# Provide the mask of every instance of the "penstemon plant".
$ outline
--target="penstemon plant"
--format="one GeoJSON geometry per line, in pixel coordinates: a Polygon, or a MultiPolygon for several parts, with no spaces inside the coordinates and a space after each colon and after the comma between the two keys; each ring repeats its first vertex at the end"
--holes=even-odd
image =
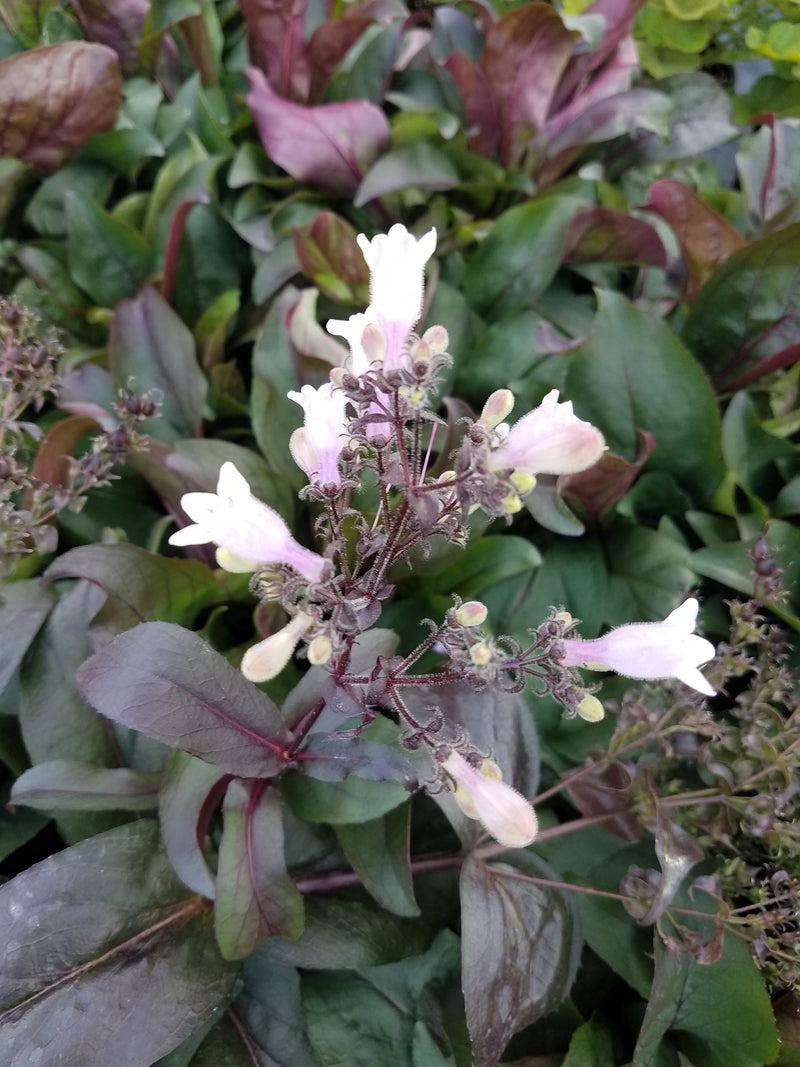
{"type": "MultiPolygon", "coordinates": [[[[286,626],[245,651],[240,668],[247,679],[260,684],[276,677],[299,649],[313,666],[324,666],[339,702],[362,718],[353,729],[332,731],[331,737],[355,736],[380,713],[397,717],[401,747],[429,755],[428,789],[451,791],[462,812],[481,823],[500,844],[512,849],[532,843],[538,824],[531,804],[506,782],[491,752],[483,752],[465,730],[448,721],[435,701],[437,686],[464,684],[477,691],[520,692],[530,677],[564,706],[566,714],[595,722],[603,717],[602,704],[584,687],[574,666],[595,666],[638,678],[676,677],[704,693],[714,692],[697,667],[715,656],[712,644],[693,634],[698,604],[690,599],[661,624],[632,624],[591,642],[568,636],[576,625],[568,613],[554,609],[525,648],[509,636],[486,634],[487,609],[480,601],[456,602],[440,623],[429,621],[430,635],[406,656],[381,657],[369,672],[353,669],[352,651],[361,634],[379,621],[382,603],[394,594],[390,573],[438,537],[462,546],[469,538],[468,515],[477,508],[493,518],[517,513],[540,475],[573,474],[593,466],[606,448],[600,431],[574,416],[570,402],[561,403],[555,390],[511,428],[504,422],[515,402],[509,390],[499,390],[488,398],[479,419],[464,419],[462,442],[449,458],[453,468],[436,477],[427,473],[441,421],[433,409],[441,372],[449,363],[447,329],[436,324],[419,337],[412,332],[423,309],[423,267],[435,249],[435,230],[417,240],[399,223],[385,235],[357,238],[371,272],[371,303],[365,312],[327,325],[330,331],[349,339],[350,357],[324,385],[287,394],[304,409],[305,421],[288,442],[293,456],[310,481],[300,494],[320,507],[316,527],[321,554],[299,545],[277,513],[253,497],[247,482],[231,462],[221,468],[216,494],[185,494],[181,507],[194,522],[170,537],[172,545],[216,544],[217,563],[228,571],[253,573],[251,588],[264,603],[278,603],[291,617],[286,626]],[[367,481],[378,487],[379,505],[373,518],[353,505],[367,481]],[[405,695],[423,686],[432,693],[420,717],[405,695]],[[440,666],[420,672],[419,661],[430,649],[439,654],[440,666]]],[[[302,715],[280,756],[289,763],[303,758],[304,743],[328,705],[327,693],[302,715]]]]}

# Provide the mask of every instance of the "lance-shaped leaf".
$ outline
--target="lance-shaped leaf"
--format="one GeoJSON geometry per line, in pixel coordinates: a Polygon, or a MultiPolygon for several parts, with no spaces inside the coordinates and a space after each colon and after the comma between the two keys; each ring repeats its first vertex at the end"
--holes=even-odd
{"type": "Polygon", "coordinates": [[[273,0],[242,0],[241,9],[247,26],[249,51],[252,60],[267,76],[271,85],[280,96],[303,102],[307,99],[310,81],[309,65],[304,32],[305,26],[305,12],[309,0],[290,0],[278,3],[273,0]]]}
{"type": "Polygon", "coordinates": [[[397,782],[410,792],[414,791],[418,784],[414,770],[408,758],[401,752],[387,744],[355,738],[338,737],[318,738],[313,739],[298,755],[297,767],[303,774],[323,782],[340,782],[351,775],[370,781],[381,782],[397,782]]]}
{"type": "Polygon", "coordinates": [[[144,623],[126,632],[85,662],[75,676],[85,697],[106,717],[209,762],[230,773],[255,778],[270,777],[286,765],[281,757],[291,739],[276,705],[197,635],[171,623],[144,623]]]}
{"type": "Polygon", "coordinates": [[[172,872],[158,841],[158,824],[146,819],[113,830],[58,853],[0,888],[0,911],[5,947],[0,968],[0,1060],[5,1063],[72,1063],[87,1067],[142,1067],[162,1057],[223,1007],[231,994],[237,971],[221,958],[213,940],[209,907],[201,898],[190,896],[172,872]]]}
{"type": "Polygon", "coordinates": [[[52,171],[94,134],[113,126],[121,101],[121,77],[116,53],[103,45],[79,41],[68,41],[18,53],[0,61],[0,112],[4,116],[0,138],[0,156],[13,156],[44,171],[52,171]]]}
{"type": "Polygon", "coordinates": [[[207,382],[198,365],[192,334],[155,288],[147,286],[137,299],[121,301],[114,312],[109,339],[110,368],[115,389],[131,388],[140,395],[152,389],[160,395],[159,417],[143,422],[143,431],[170,443],[177,439],[194,437],[201,420],[207,389],[207,382]]]}
{"type": "Polygon", "coordinates": [[[172,753],[162,784],[159,799],[159,817],[165,849],[174,869],[183,882],[192,890],[211,899],[215,896],[215,878],[205,857],[205,837],[210,817],[222,799],[229,777],[221,774],[218,768],[178,750],[172,753]]]}
{"type": "Polygon", "coordinates": [[[765,222],[772,219],[795,201],[800,191],[800,129],[795,121],[776,120],[773,112],[753,116],[751,124],[763,123],[760,129],[746,141],[736,156],[737,167],[750,219],[765,222]]]}
{"type": "Polygon", "coordinates": [[[470,856],[461,871],[462,979],[474,1067],[494,1067],[513,1034],[548,1014],[564,999],[574,979],[580,954],[581,942],[574,905],[563,891],[535,884],[536,876],[557,880],[557,875],[530,853],[515,852],[508,855],[509,863],[488,865],[470,856]]]}
{"type": "Polygon", "coordinates": [[[373,160],[390,145],[390,131],[387,119],[381,109],[363,99],[311,107],[306,107],[281,98],[272,89],[261,71],[250,67],[247,72],[250,88],[247,99],[263,144],[273,161],[299,181],[307,181],[346,196],[353,195],[373,160]]]}
{"type": "Polygon", "coordinates": [[[744,239],[733,226],[685,184],[673,179],[661,179],[651,184],[647,208],[662,217],[673,229],[678,239],[688,274],[684,295],[687,302],[693,303],[706,282],[726,259],[745,245],[744,239]]]}
{"type": "Polygon", "coordinates": [[[383,907],[397,915],[411,917],[421,914],[414,897],[413,883],[409,861],[409,834],[410,808],[400,807],[386,814],[383,818],[352,825],[343,824],[336,827],[336,834],[348,860],[367,890],[383,907]]]}
{"type": "Polygon", "coordinates": [[[135,74],[139,68],[138,47],[141,42],[144,21],[150,7],[148,0],[74,0],[73,6],[87,38],[112,48],[118,55],[123,72],[127,75],[135,74]]]}
{"type": "Polygon", "coordinates": [[[366,29],[373,24],[374,18],[364,15],[354,14],[351,7],[343,12],[345,17],[330,19],[316,28],[308,44],[308,59],[310,67],[310,86],[307,101],[312,104],[320,101],[332,76],[347,53],[366,29]]]}
{"type": "Polygon", "coordinates": [[[59,759],[38,764],[22,774],[12,788],[10,802],[45,811],[107,811],[120,810],[139,811],[157,806],[161,774],[146,773],[127,768],[108,768],[76,760],[59,759]]]}
{"type": "Polygon", "coordinates": [[[470,140],[469,145],[473,151],[490,159],[494,156],[499,144],[499,129],[496,104],[488,78],[481,67],[471,58],[463,52],[455,51],[447,58],[445,66],[457,83],[461,96],[466,118],[466,125],[470,140]]]}
{"type": "Polygon", "coordinates": [[[266,938],[278,933],[293,941],[302,935],[304,921],[303,898],[287,872],[284,859],[282,810],[280,794],[275,788],[260,782],[234,780],[229,785],[223,806],[224,829],[220,846],[216,885],[215,914],[215,933],[222,953],[228,960],[245,958],[266,938]]]}

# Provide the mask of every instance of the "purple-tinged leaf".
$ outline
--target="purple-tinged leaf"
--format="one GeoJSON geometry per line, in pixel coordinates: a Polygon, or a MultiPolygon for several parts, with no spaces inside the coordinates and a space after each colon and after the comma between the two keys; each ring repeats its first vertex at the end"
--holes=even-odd
{"type": "Polygon", "coordinates": [[[303,898],[287,872],[284,858],[281,796],[276,789],[262,782],[245,782],[234,779],[229,785],[223,805],[223,828],[216,881],[215,916],[215,934],[223,956],[227,959],[241,959],[251,954],[263,940],[277,933],[294,941],[302,935],[304,923],[303,898]]]}
{"type": "Polygon", "coordinates": [[[221,770],[244,777],[262,778],[273,776],[286,766],[282,756],[292,740],[275,704],[194,633],[173,624],[154,622],[144,623],[123,634],[84,663],[75,675],[83,695],[106,717],[218,766],[221,770]]]}
{"type": "Polygon", "coordinates": [[[132,388],[138,395],[152,390],[161,396],[158,418],[143,421],[142,430],[170,443],[179,438],[194,437],[200,424],[207,391],[207,381],[197,363],[194,339],[190,331],[155,288],[147,285],[138,299],[120,301],[112,319],[109,342],[109,357],[113,383],[117,389],[132,388]]]}
{"type": "Polygon", "coordinates": [[[211,816],[223,797],[229,778],[213,766],[176,749],[171,755],[162,783],[159,800],[159,817],[162,836],[167,855],[178,877],[193,891],[212,900],[215,895],[215,877],[208,864],[205,854],[205,841],[208,824],[211,816]]]}
{"type": "Polygon", "coordinates": [[[535,0],[507,13],[490,27],[481,58],[481,67],[492,88],[500,126],[500,159],[507,165],[518,162],[533,135],[542,129],[548,116],[557,87],[571,56],[575,34],[565,27],[558,13],[549,4],[535,0]]]}
{"type": "Polygon", "coordinates": [[[445,66],[456,82],[461,95],[465,112],[470,150],[492,159],[499,148],[500,132],[497,108],[490,83],[482,68],[471,58],[463,52],[458,51],[452,53],[447,59],[445,66]]]}
{"type": "Polygon", "coordinates": [[[604,830],[629,843],[635,843],[642,838],[643,827],[635,811],[632,790],[633,781],[628,768],[620,762],[615,761],[583,774],[566,786],[571,799],[583,816],[592,817],[612,812],[618,814],[603,821],[602,826],[604,830]]]}
{"type": "Polygon", "coordinates": [[[647,912],[638,919],[641,925],[652,925],[661,917],[673,901],[685,878],[691,868],[704,859],[705,855],[702,848],[689,832],[670,820],[665,814],[663,806],[657,804],[657,797],[653,794],[652,798],[657,806],[657,812],[655,832],[655,849],[661,869],[661,875],[656,894],[647,912]]]}
{"type": "Polygon", "coordinates": [[[361,207],[370,201],[412,186],[425,189],[440,190],[451,189],[459,183],[458,170],[447,152],[434,145],[422,141],[391,151],[380,157],[370,169],[354,195],[355,207],[361,207]]]}
{"type": "Polygon", "coordinates": [[[566,149],[578,148],[587,144],[609,141],[617,137],[637,131],[645,131],[654,138],[665,138],[669,132],[669,124],[672,108],[669,98],[660,92],[646,89],[635,89],[612,96],[605,96],[582,111],[552,138],[547,145],[547,154],[551,159],[566,149]]]}
{"type": "Polygon", "coordinates": [[[3,589],[0,605],[0,646],[4,650],[0,666],[0,693],[4,689],[13,676],[27,650],[55,604],[55,598],[51,591],[44,589],[37,580],[30,579],[7,583],[3,589]]]}
{"type": "Polygon", "coordinates": [[[142,38],[144,21],[150,7],[149,0],[73,0],[73,6],[87,39],[102,44],[116,51],[124,74],[129,76],[137,72],[139,67],[138,47],[142,38]]]}
{"type": "Polygon", "coordinates": [[[371,103],[361,100],[307,107],[283,99],[273,91],[262,72],[250,67],[247,72],[250,88],[247,99],[263,144],[270,157],[297,180],[306,181],[346,196],[353,194],[373,161],[390,144],[390,129],[383,111],[371,103]]]}
{"type": "Polygon", "coordinates": [[[90,763],[74,760],[58,759],[38,764],[26,771],[17,779],[12,788],[10,800],[12,804],[18,804],[44,811],[111,811],[116,810],[141,811],[157,806],[161,774],[146,773],[127,768],[106,768],[90,763]]]}
{"type": "Polygon", "coordinates": [[[474,1067],[494,1067],[509,1040],[517,1031],[550,1013],[564,999],[575,977],[582,943],[573,903],[562,890],[536,884],[536,877],[557,881],[559,876],[532,854],[518,851],[507,854],[508,863],[488,865],[470,855],[462,868],[460,885],[462,940],[462,982],[474,1067]]]}
{"type": "Polygon", "coordinates": [[[0,136],[0,156],[15,157],[43,171],[55,171],[69,155],[84,144],[93,134],[113,127],[121,101],[121,77],[116,53],[103,45],[80,41],[68,41],[18,53],[0,61],[0,112],[4,116],[0,136]]]}
{"type": "Polygon", "coordinates": [[[366,30],[374,21],[373,17],[355,14],[349,9],[345,8],[340,17],[323,23],[313,33],[308,45],[308,59],[311,71],[308,103],[314,104],[320,101],[333,74],[350,49],[366,30]]]}
{"type": "Polygon", "coordinates": [[[608,512],[628,491],[656,446],[653,435],[637,428],[638,446],[634,460],[630,461],[610,451],[605,452],[591,468],[577,474],[561,476],[558,481],[559,491],[579,500],[596,517],[608,512]]]}
{"type": "Polygon", "coordinates": [[[5,935],[0,974],[3,1012],[0,1016],[0,1060],[6,1064],[69,1063],[89,1067],[142,1067],[159,1059],[223,1008],[231,995],[237,971],[221,958],[212,937],[210,908],[204,900],[190,894],[174,876],[158,840],[158,826],[153,820],[141,820],[89,839],[34,866],[0,888],[0,914],[5,935]]]}
{"type": "Polygon", "coordinates": [[[567,240],[566,261],[579,263],[602,262],[634,263],[666,268],[668,261],[667,252],[656,230],[649,222],[611,208],[598,207],[590,208],[576,216],[570,224],[567,240]]]}
{"type": "Polygon", "coordinates": [[[762,123],[761,127],[737,153],[736,162],[751,220],[763,223],[777,215],[795,201],[800,193],[800,129],[795,121],[777,120],[773,112],[754,115],[750,122],[754,125],[762,123]]]}
{"type": "Polygon", "coordinates": [[[267,77],[271,86],[281,97],[303,103],[308,99],[311,78],[308,51],[304,34],[305,15],[309,0],[241,0],[241,10],[247,26],[248,45],[251,60],[267,77]]]}
{"type": "Polygon", "coordinates": [[[307,232],[293,231],[294,246],[297,259],[305,276],[322,292],[335,301],[357,305],[369,303],[369,270],[356,240],[356,233],[346,221],[333,212],[321,212],[314,220],[307,232]]]}
{"type": "Polygon", "coordinates": [[[732,381],[762,373],[770,360],[782,361],[787,356],[792,357],[796,346],[800,344],[800,268],[796,251],[800,240],[800,222],[748,244],[730,256],[706,283],[693,306],[684,327],[683,338],[720,388],[727,389],[732,381]]]}
{"type": "Polygon", "coordinates": [[[120,601],[129,609],[132,625],[145,621],[161,621],[189,625],[193,623],[198,612],[219,597],[219,587],[208,568],[197,562],[159,556],[132,544],[98,544],[78,546],[58,557],[45,572],[44,581],[54,581],[66,578],[85,578],[100,586],[108,595],[120,601]]]}
{"type": "Polygon", "coordinates": [[[689,187],[680,181],[664,178],[651,184],[646,209],[655,212],[670,225],[678,239],[688,274],[683,296],[689,304],[694,303],[703,286],[725,260],[745,245],[744,239],[732,225],[704,201],[689,187]]]}

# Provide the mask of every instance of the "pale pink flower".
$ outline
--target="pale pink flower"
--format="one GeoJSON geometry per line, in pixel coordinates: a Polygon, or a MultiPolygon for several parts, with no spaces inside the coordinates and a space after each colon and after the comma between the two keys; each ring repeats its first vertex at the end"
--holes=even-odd
{"type": "Polygon", "coordinates": [[[289,391],[288,398],[301,405],[305,413],[305,418],[302,438],[296,430],[290,441],[290,449],[295,460],[313,482],[323,485],[328,484],[341,485],[341,477],[338,464],[339,456],[347,441],[348,420],[345,414],[347,396],[328,382],[316,389],[309,385],[304,385],[300,391],[289,391]]]}
{"type": "Polygon", "coordinates": [[[342,337],[347,341],[350,349],[350,357],[346,364],[349,371],[356,377],[361,377],[376,363],[382,364],[385,353],[385,339],[379,326],[374,309],[369,305],[365,312],[354,314],[347,320],[339,320],[331,319],[327,321],[326,328],[330,334],[342,337]]]}
{"type": "Polygon", "coordinates": [[[239,558],[240,563],[251,561],[253,571],[260,565],[286,563],[311,582],[320,581],[327,568],[327,563],[320,555],[302,546],[294,540],[282,518],[272,509],[252,496],[248,482],[231,462],[225,462],[220,469],[216,494],[197,492],[186,494],[181,498],[181,507],[195,523],[174,533],[169,540],[170,544],[181,546],[212,543],[239,558]]]}
{"type": "Polygon", "coordinates": [[[512,787],[502,781],[502,774],[497,764],[491,759],[484,759],[479,768],[474,767],[455,750],[440,765],[454,784],[453,795],[462,811],[470,818],[480,821],[485,828],[500,844],[510,848],[525,847],[533,841],[538,831],[538,821],[534,810],[528,801],[512,787]]]}
{"type": "Polygon", "coordinates": [[[386,336],[387,345],[385,370],[393,370],[400,366],[405,345],[411,331],[419,319],[422,309],[424,286],[424,266],[435,251],[437,235],[433,228],[418,240],[401,224],[394,224],[386,234],[379,234],[370,240],[363,234],[358,235],[357,240],[371,273],[370,286],[370,303],[386,336]]]}
{"type": "Polygon", "coordinates": [[[559,390],[553,390],[544,397],[542,404],[521,418],[509,431],[504,441],[490,453],[489,466],[492,470],[514,470],[533,476],[541,474],[557,475],[575,473],[592,466],[600,457],[605,449],[605,442],[599,430],[574,415],[571,402],[558,403],[559,390]]]}
{"type": "Polygon", "coordinates": [[[712,696],[715,692],[697,667],[714,658],[715,649],[712,643],[694,633],[699,605],[696,599],[692,598],[685,601],[662,622],[629,624],[620,627],[595,640],[566,639],[562,641],[567,656],[559,662],[565,666],[583,666],[599,670],[610,669],[624,676],[639,679],[660,679],[675,678],[699,692],[712,696]]]}
{"type": "Polygon", "coordinates": [[[256,683],[265,682],[277,676],[289,662],[300,640],[313,621],[310,615],[301,611],[294,616],[286,626],[250,648],[245,652],[241,665],[241,670],[245,677],[256,683]]]}

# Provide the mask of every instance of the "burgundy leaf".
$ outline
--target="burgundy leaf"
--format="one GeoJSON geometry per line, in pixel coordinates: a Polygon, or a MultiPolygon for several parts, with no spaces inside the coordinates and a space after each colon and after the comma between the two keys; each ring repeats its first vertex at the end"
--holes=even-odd
{"type": "Polygon", "coordinates": [[[247,25],[250,56],[253,63],[265,73],[273,89],[282,97],[300,102],[308,100],[310,81],[310,71],[304,32],[305,13],[309,0],[241,0],[241,9],[247,25]]]}
{"type": "Polygon", "coordinates": [[[93,134],[113,127],[121,101],[121,78],[118,60],[114,51],[106,46],[82,41],[68,41],[15,54],[0,62],[0,113],[3,117],[0,133],[0,155],[16,157],[45,172],[57,169],[67,156],[83,145],[93,134]]]}
{"type": "Polygon", "coordinates": [[[744,239],[727,220],[705,202],[689,187],[680,181],[665,178],[655,182],[650,186],[647,208],[660,216],[671,226],[677,236],[688,272],[688,279],[684,293],[687,302],[693,303],[705,283],[722,263],[745,244],[744,239]]]}
{"type": "Polygon", "coordinates": [[[498,150],[500,132],[495,101],[491,86],[480,66],[464,53],[458,51],[452,53],[446,61],[445,65],[455,80],[460,91],[466,116],[470,148],[477,153],[492,159],[498,150]]]}
{"type": "Polygon", "coordinates": [[[572,97],[561,95],[559,104],[554,104],[546,125],[546,131],[549,137],[555,137],[567,126],[590,107],[602,100],[626,92],[630,87],[633,73],[638,66],[638,57],[634,42],[630,39],[624,39],[602,68],[592,77],[591,81],[572,97]]]}
{"type": "Polygon", "coordinates": [[[205,857],[205,839],[210,817],[221,801],[230,778],[220,772],[218,768],[180,751],[173,751],[162,784],[159,800],[159,817],[163,842],[168,857],[180,880],[193,891],[211,899],[215,897],[215,878],[205,857]]]}
{"type": "Polygon", "coordinates": [[[535,0],[507,13],[490,27],[481,59],[481,67],[492,88],[498,113],[501,136],[501,160],[507,164],[515,163],[525,150],[531,137],[542,128],[548,116],[557,87],[572,53],[574,34],[566,28],[557,12],[548,4],[535,0]]]}
{"type": "Polygon", "coordinates": [[[73,0],[72,6],[75,10],[87,39],[106,45],[117,53],[124,74],[129,75],[137,71],[139,67],[138,47],[142,40],[144,20],[150,8],[149,0],[73,0]]]}
{"type": "Polygon", "coordinates": [[[326,21],[314,31],[308,45],[308,60],[311,72],[308,103],[316,103],[320,101],[331,77],[351,47],[375,20],[370,16],[351,14],[350,9],[345,9],[341,18],[326,21]]]}
{"type": "Polygon", "coordinates": [[[241,959],[251,954],[264,939],[277,933],[294,941],[302,934],[304,923],[303,898],[288,874],[285,864],[281,799],[277,789],[260,782],[234,780],[230,783],[223,806],[224,829],[220,845],[215,906],[215,932],[220,949],[225,959],[241,959]]]}
{"type": "Polygon", "coordinates": [[[575,497],[596,516],[605,513],[627,493],[656,446],[655,440],[649,432],[638,429],[637,454],[632,462],[612,452],[605,452],[594,466],[576,474],[563,476],[558,481],[559,492],[575,497]]]}
{"type": "Polygon", "coordinates": [[[603,829],[624,841],[632,843],[640,840],[643,830],[635,811],[635,798],[632,794],[632,780],[629,770],[623,763],[615,761],[584,773],[569,784],[567,790],[571,799],[583,816],[592,817],[612,812],[618,812],[602,822],[603,829]]]}
{"type": "Polygon", "coordinates": [[[390,128],[383,111],[367,101],[358,100],[312,107],[306,107],[281,98],[273,91],[262,72],[250,67],[246,72],[250,85],[247,100],[266,151],[274,161],[297,180],[309,182],[350,197],[359,185],[367,168],[390,143],[390,128]]]}
{"type": "Polygon", "coordinates": [[[625,212],[603,207],[595,207],[582,212],[572,220],[568,231],[566,261],[580,263],[599,262],[637,263],[667,268],[667,253],[657,232],[650,223],[632,216],[625,212]]]}
{"type": "Polygon", "coordinates": [[[106,717],[218,766],[221,770],[248,777],[270,777],[286,766],[282,756],[292,740],[275,704],[197,635],[174,624],[150,621],[125,632],[81,665],[75,676],[83,696],[106,717]]]}

